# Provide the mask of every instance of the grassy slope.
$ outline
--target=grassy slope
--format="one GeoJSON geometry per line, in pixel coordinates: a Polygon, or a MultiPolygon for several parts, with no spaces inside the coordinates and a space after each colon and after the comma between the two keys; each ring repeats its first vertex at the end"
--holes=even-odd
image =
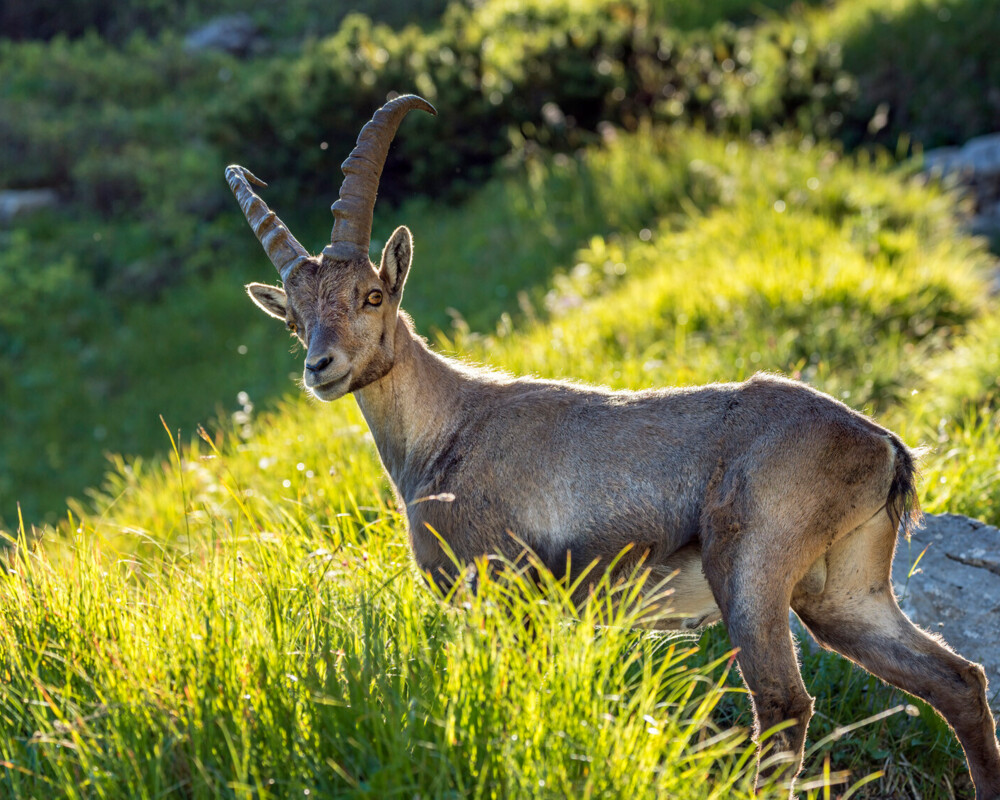
{"type": "MultiPolygon", "coordinates": [[[[249,407],[233,426],[184,446],[175,461],[121,463],[86,513],[46,536],[46,548],[21,546],[0,586],[0,790],[19,797],[50,793],[52,782],[69,796],[150,797],[178,788],[195,797],[341,792],[382,797],[388,789],[423,795],[727,797],[747,792],[739,738],[715,733],[748,723],[746,699],[726,692],[724,634],[710,631],[698,656],[682,658],[686,642],[568,622],[558,587],[549,587],[548,605],[523,586],[492,585],[451,611],[436,603],[410,565],[404,530],[358,410],[350,399],[328,406],[297,398],[262,416],[249,407]],[[517,620],[527,615],[541,634],[527,640],[517,620]],[[722,662],[704,672],[707,653],[722,662]]],[[[572,160],[533,164],[523,187],[494,183],[466,210],[447,214],[411,207],[417,257],[404,306],[423,310],[458,290],[441,284],[439,231],[477,230],[463,257],[497,265],[507,251],[493,242],[521,242],[514,263],[527,273],[539,217],[559,221],[537,248],[558,251],[594,209],[614,215],[623,235],[559,257],[565,266],[549,286],[523,296],[523,324],[484,338],[460,326],[441,346],[502,368],[632,387],[738,378],[766,368],[800,376],[895,425],[911,443],[939,445],[927,461],[926,506],[957,508],[997,521],[996,373],[989,360],[998,322],[982,308],[986,254],[953,228],[950,198],[873,164],[850,164],[824,148],[736,145],[693,134],[642,134],[572,160]],[[488,223],[494,200],[514,197],[522,211],[488,223]]],[[[965,786],[961,754],[946,728],[924,709],[918,719],[899,713],[812,752],[808,770],[850,769],[855,779],[883,767],[882,796],[947,796],[942,785],[965,786]]],[[[807,684],[820,699],[811,741],[906,700],[834,657],[806,655],[807,684]]]]}

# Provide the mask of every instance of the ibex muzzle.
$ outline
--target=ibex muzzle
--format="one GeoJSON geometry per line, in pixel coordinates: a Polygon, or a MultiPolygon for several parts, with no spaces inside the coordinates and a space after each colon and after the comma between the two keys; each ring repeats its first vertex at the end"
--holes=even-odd
{"type": "Polygon", "coordinates": [[[252,227],[281,276],[284,289],[252,283],[248,291],[264,312],[282,319],[307,347],[305,385],[323,401],[354,392],[407,517],[416,563],[431,579],[447,583],[457,572],[447,549],[464,563],[492,553],[518,559],[524,541],[557,573],[614,563],[621,576],[643,567],[652,575],[645,587],[663,586],[659,579],[677,572],[669,594],[652,588],[645,598],[643,620],[651,626],[673,629],[724,620],[754,705],[756,734],[790,720],[795,722],[770,738],[769,746],[786,756],[782,768],[790,784],[800,769],[812,701],[803,684],[787,620],[791,607],[820,642],[933,706],[953,728],[965,751],[978,800],[1000,798],[1000,757],[983,670],[912,624],[897,605],[889,578],[898,528],[916,520],[913,456],[897,436],[832,398],[796,382],[761,374],[743,383],[637,392],[613,392],[566,383],[517,378],[468,367],[431,352],[398,306],[413,254],[410,232],[399,227],[386,245],[377,268],[368,260],[372,208],[387,147],[402,117],[412,108],[434,111],[419,97],[401,97],[383,106],[363,131],[345,169],[331,242],[320,257],[310,257],[248,185],[260,182],[240,167],[229,167],[226,175],[252,227]],[[444,494],[453,502],[420,502],[444,494]]]}

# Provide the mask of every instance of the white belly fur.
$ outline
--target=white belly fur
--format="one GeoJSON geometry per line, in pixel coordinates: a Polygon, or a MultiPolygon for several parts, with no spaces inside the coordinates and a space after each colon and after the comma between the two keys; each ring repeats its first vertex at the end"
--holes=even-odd
{"type": "Polygon", "coordinates": [[[721,614],[703,571],[700,547],[691,545],[682,548],[670,556],[665,563],[651,568],[643,595],[640,623],[645,627],[660,630],[694,630],[721,620],[721,614]]]}

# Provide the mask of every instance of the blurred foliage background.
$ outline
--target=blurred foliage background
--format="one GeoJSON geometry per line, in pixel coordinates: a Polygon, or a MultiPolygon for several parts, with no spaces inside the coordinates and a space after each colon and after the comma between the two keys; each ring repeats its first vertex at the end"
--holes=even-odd
{"type": "Polygon", "coordinates": [[[510,177],[528,183],[541,158],[578,163],[584,150],[635,130],[672,126],[757,140],[792,134],[805,144],[831,140],[847,151],[879,150],[894,160],[1000,128],[1000,62],[991,49],[1000,38],[1000,0],[843,0],[834,3],[775,0],[512,0],[369,2],[363,15],[341,2],[102,0],[41,1],[0,6],[0,190],[52,189],[56,205],[0,221],[0,520],[15,520],[19,502],[27,520],[51,522],[71,496],[100,481],[109,453],[153,454],[167,444],[157,416],[185,430],[254,402],[267,408],[294,385],[287,343],[258,318],[240,285],[275,278],[223,183],[223,167],[237,161],[272,183],[266,198],[307,245],[318,249],[327,238],[340,169],[361,125],[391,92],[417,91],[437,105],[438,119],[412,118],[392,150],[382,184],[375,239],[402,221],[431,238],[434,256],[408,294],[407,306],[425,332],[490,331],[502,315],[525,316],[519,294],[549,286],[553,272],[594,234],[612,234],[622,226],[611,203],[597,220],[548,210],[514,242],[484,240],[473,228],[441,230],[436,209],[466,205],[485,218],[533,218],[530,198],[502,188],[483,196],[481,186],[510,177]],[[219,15],[239,15],[253,35],[234,52],[194,46],[187,36],[219,15]]]}

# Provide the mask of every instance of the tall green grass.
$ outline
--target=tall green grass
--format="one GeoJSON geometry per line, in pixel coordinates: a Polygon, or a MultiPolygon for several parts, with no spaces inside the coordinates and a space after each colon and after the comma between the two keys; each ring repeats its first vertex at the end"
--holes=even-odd
{"type": "Polygon", "coordinates": [[[383,508],[343,510],[331,522],[298,536],[261,530],[262,518],[250,511],[231,520],[215,518],[193,551],[183,539],[145,557],[108,558],[85,525],[67,546],[65,563],[21,542],[4,578],[0,710],[0,784],[6,796],[131,797],[447,796],[486,797],[638,796],[643,797],[751,797],[746,729],[719,728],[711,713],[729,690],[722,683],[731,657],[706,665],[695,659],[692,642],[636,634],[627,615],[594,607],[575,620],[568,589],[550,580],[542,588],[517,575],[493,582],[480,564],[479,593],[460,592],[451,611],[434,598],[411,568],[396,514],[383,508]]]}

